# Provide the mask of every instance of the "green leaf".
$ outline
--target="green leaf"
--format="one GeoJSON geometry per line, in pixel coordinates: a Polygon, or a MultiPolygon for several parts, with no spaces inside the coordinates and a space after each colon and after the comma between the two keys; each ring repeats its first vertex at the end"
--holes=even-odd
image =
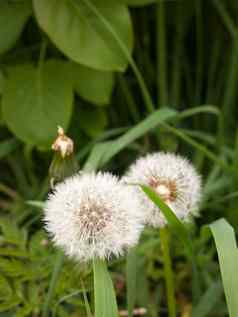
{"type": "Polygon", "coordinates": [[[94,277],[94,285],[95,307],[95,317],[118,317],[118,312],[115,293],[112,281],[105,262],[98,259],[93,261],[94,277]]]}
{"type": "Polygon", "coordinates": [[[99,105],[109,104],[112,91],[114,83],[114,74],[111,72],[105,72],[86,67],[82,65],[74,63],[72,66],[74,85],[76,92],[83,98],[89,102],[99,105]]]}
{"type": "Polygon", "coordinates": [[[23,65],[14,67],[9,70],[9,75],[4,87],[2,105],[4,118],[9,128],[18,138],[31,145],[36,145],[42,147],[49,147],[55,137],[58,125],[62,126],[65,130],[68,127],[72,112],[73,96],[72,85],[69,70],[67,63],[55,60],[51,60],[42,65],[37,68],[30,64],[23,65]]]}
{"type": "Polygon", "coordinates": [[[153,201],[163,214],[171,228],[181,239],[183,243],[188,256],[193,259],[193,248],[188,232],[183,224],[177,217],[175,214],[168,205],[166,205],[156,192],[149,187],[145,185],[139,185],[151,201],[153,201]]]}
{"type": "Polygon", "coordinates": [[[80,127],[88,136],[93,138],[99,135],[105,128],[107,124],[107,118],[106,113],[103,109],[97,108],[91,109],[93,108],[88,108],[81,106],[79,110],[79,119],[78,119],[80,127]]]}
{"type": "Polygon", "coordinates": [[[157,127],[160,123],[168,121],[171,119],[176,117],[177,112],[171,109],[167,108],[163,108],[154,112],[145,119],[138,124],[123,135],[114,141],[110,142],[110,146],[108,147],[108,151],[106,152],[102,162],[104,164],[107,162],[114,156],[127,146],[153,129],[157,127]]]}
{"type": "Polygon", "coordinates": [[[10,49],[14,46],[22,31],[26,22],[29,17],[31,13],[31,6],[29,1],[1,1],[0,8],[0,55],[4,53],[10,49]]]}
{"type": "Polygon", "coordinates": [[[0,301],[8,299],[11,297],[13,292],[11,286],[10,286],[8,281],[4,276],[0,275],[0,301]]]}
{"type": "Polygon", "coordinates": [[[130,6],[141,6],[148,5],[154,3],[155,3],[159,0],[118,0],[122,3],[126,4],[130,6]]]}
{"type": "Polygon", "coordinates": [[[145,119],[136,125],[123,135],[115,140],[106,142],[99,143],[94,146],[85,166],[85,170],[89,171],[93,168],[98,168],[106,164],[112,158],[122,150],[130,144],[147,133],[155,128],[161,123],[169,120],[176,117],[177,112],[168,108],[164,108],[154,112],[145,119]]]}
{"type": "Polygon", "coordinates": [[[100,13],[103,18],[109,23],[129,52],[132,52],[133,40],[132,26],[129,13],[126,6],[115,1],[107,0],[82,0],[78,1],[74,0],[33,0],[34,10],[39,24],[59,49],[72,60],[84,65],[101,70],[112,70],[123,71],[127,68],[128,61],[119,48],[118,43],[95,13],[89,8],[90,2],[94,5],[100,13]]]}
{"type": "Polygon", "coordinates": [[[230,317],[238,317],[238,303],[237,299],[238,283],[238,275],[236,274],[238,259],[238,253],[234,230],[230,224],[224,219],[221,219],[216,221],[209,225],[214,238],[218,254],[219,261],[223,284],[230,317]]]}

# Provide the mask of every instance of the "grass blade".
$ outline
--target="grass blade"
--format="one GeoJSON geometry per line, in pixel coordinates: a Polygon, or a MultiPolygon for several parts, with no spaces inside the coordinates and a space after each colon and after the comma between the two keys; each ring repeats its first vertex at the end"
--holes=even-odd
{"type": "Polygon", "coordinates": [[[94,280],[94,285],[95,307],[95,317],[118,317],[118,312],[115,293],[112,281],[105,262],[96,258],[93,262],[94,280]]]}
{"type": "Polygon", "coordinates": [[[238,259],[238,253],[234,230],[230,224],[224,219],[221,219],[216,221],[209,225],[211,231],[214,238],[218,254],[219,261],[222,278],[229,314],[230,317],[238,317],[238,303],[237,299],[238,283],[237,267],[238,259]]]}
{"type": "Polygon", "coordinates": [[[149,187],[144,185],[139,185],[148,197],[150,199],[157,205],[165,217],[172,230],[180,237],[183,243],[188,256],[191,258],[193,257],[193,248],[188,232],[185,227],[182,223],[177,217],[168,205],[166,205],[163,201],[156,193],[156,192],[149,187]]]}

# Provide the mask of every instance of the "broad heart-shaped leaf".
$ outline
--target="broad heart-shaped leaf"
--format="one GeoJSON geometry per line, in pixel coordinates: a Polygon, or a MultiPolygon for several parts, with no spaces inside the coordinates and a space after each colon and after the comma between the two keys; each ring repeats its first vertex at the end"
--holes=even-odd
{"type": "Polygon", "coordinates": [[[85,132],[88,136],[93,138],[99,135],[105,128],[107,124],[107,119],[106,112],[101,108],[91,107],[87,107],[81,106],[79,110],[79,120],[78,118],[80,128],[85,132]]]}
{"type": "Polygon", "coordinates": [[[132,52],[133,40],[132,26],[128,8],[124,5],[117,2],[119,1],[103,0],[33,0],[35,13],[39,24],[59,49],[67,56],[74,61],[89,67],[107,71],[111,70],[124,71],[127,66],[128,61],[118,44],[112,33],[116,34],[127,50],[128,52],[132,52]]]}
{"type": "Polygon", "coordinates": [[[115,293],[112,281],[105,262],[103,260],[95,259],[93,262],[94,277],[95,311],[95,317],[118,317],[118,312],[115,293]]]}
{"type": "Polygon", "coordinates": [[[4,87],[2,103],[4,119],[10,130],[19,138],[25,142],[32,145],[36,145],[44,148],[50,146],[56,134],[58,124],[66,129],[67,128],[71,117],[73,100],[73,91],[68,64],[57,60],[51,60],[42,65],[42,67],[35,68],[32,64],[28,64],[14,67],[9,70],[8,78],[5,83],[4,87]]]}
{"type": "Polygon", "coordinates": [[[29,1],[0,1],[0,54],[4,53],[8,50],[13,47],[21,33],[26,22],[31,13],[31,6],[29,1]]]}
{"type": "Polygon", "coordinates": [[[100,71],[78,64],[74,63],[72,64],[73,82],[74,88],[79,95],[86,100],[97,105],[104,105],[109,103],[112,92],[114,81],[114,74],[111,72],[100,71]]]}
{"type": "MultiPolygon", "coordinates": [[[[142,6],[154,3],[158,1],[159,0],[119,0],[119,2],[126,4],[130,6],[142,6]]],[[[160,0],[163,1],[165,0],[160,0]]]]}

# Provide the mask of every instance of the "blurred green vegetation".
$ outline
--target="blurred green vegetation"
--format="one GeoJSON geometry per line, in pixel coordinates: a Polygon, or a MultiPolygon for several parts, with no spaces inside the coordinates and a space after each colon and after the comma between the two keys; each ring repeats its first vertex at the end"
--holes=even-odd
{"type": "MultiPolygon", "coordinates": [[[[203,176],[203,198],[200,215],[190,226],[198,269],[198,281],[193,278],[191,264],[187,261],[184,248],[179,240],[171,236],[171,248],[175,278],[177,304],[182,317],[191,316],[191,306],[196,307],[197,317],[228,317],[220,276],[215,246],[209,233],[201,230],[202,226],[222,217],[226,218],[238,232],[238,113],[237,109],[238,61],[238,2],[231,0],[180,0],[174,1],[128,0],[0,0],[0,317],[41,316],[55,263],[56,253],[43,229],[41,204],[31,204],[27,201],[43,202],[49,190],[48,171],[52,157],[50,146],[56,135],[58,125],[63,126],[75,142],[76,156],[80,166],[88,170],[101,168],[121,175],[135,158],[151,151],[176,151],[188,157],[196,166],[203,176]]],[[[158,233],[153,229],[146,229],[138,246],[137,269],[136,306],[148,308],[148,316],[167,316],[167,311],[163,280],[162,258],[158,233]]],[[[89,300],[93,305],[91,267],[65,260],[53,296],[51,307],[52,316],[85,317],[86,313],[84,295],[85,289],[89,300]]],[[[111,261],[111,268],[120,310],[126,309],[125,258],[111,261]]]]}

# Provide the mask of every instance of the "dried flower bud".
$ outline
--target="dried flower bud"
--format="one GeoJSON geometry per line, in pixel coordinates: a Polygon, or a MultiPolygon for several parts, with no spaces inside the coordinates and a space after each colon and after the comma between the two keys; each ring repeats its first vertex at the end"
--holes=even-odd
{"type": "Polygon", "coordinates": [[[55,141],[52,145],[52,149],[55,151],[60,153],[62,157],[63,158],[72,154],[74,149],[74,145],[73,141],[69,137],[65,135],[64,130],[63,128],[59,126],[58,129],[58,136],[55,141]]]}
{"type": "Polygon", "coordinates": [[[49,171],[50,176],[51,186],[53,188],[55,184],[55,182],[60,182],[62,181],[67,177],[71,176],[78,171],[78,165],[76,160],[74,156],[74,144],[72,139],[65,135],[63,128],[59,126],[58,129],[58,136],[55,141],[52,145],[52,148],[55,152],[49,171]]]}

